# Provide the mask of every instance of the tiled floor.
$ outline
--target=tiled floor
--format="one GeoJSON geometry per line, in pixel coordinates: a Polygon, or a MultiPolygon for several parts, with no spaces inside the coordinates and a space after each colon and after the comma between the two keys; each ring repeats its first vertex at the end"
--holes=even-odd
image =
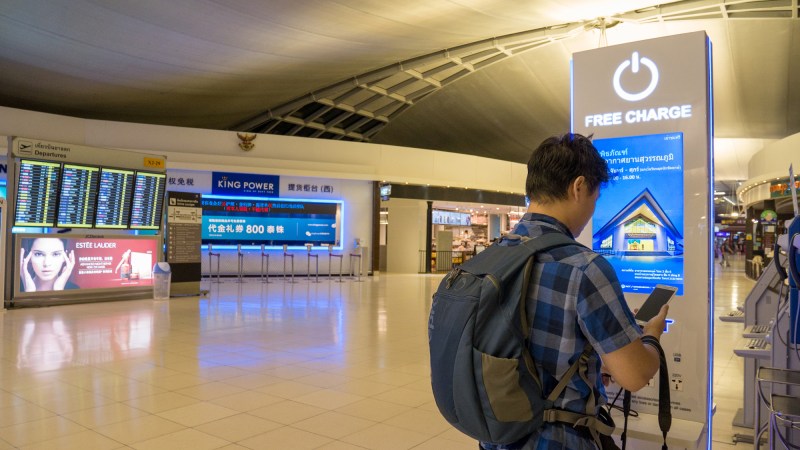
{"type": "MultiPolygon", "coordinates": [[[[441,276],[382,274],[360,282],[282,283],[263,284],[255,280],[245,283],[203,284],[211,290],[207,297],[178,298],[167,301],[134,301],[11,310],[0,314],[0,449],[231,449],[474,449],[476,444],[451,428],[438,414],[429,391],[426,326],[431,293],[441,276]]],[[[715,392],[721,408],[714,423],[715,448],[731,448],[731,413],[741,402],[741,362],[730,353],[739,326],[718,323],[715,392]]],[[[717,282],[717,311],[727,312],[743,299],[752,283],[745,279],[740,264],[719,271],[717,282]]]]}

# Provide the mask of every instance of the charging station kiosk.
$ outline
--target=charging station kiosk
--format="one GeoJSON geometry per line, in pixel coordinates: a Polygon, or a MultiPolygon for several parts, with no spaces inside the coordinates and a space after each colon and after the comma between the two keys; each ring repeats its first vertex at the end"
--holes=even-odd
{"type": "MultiPolygon", "coordinates": [[[[608,163],[612,181],[599,198],[592,224],[579,239],[607,258],[616,271],[627,302],[631,308],[639,307],[656,283],[678,287],[677,296],[671,301],[666,331],[660,339],[668,361],[673,421],[666,443],[672,448],[702,449],[711,447],[713,320],[713,128],[711,72],[711,43],[703,31],[583,51],[573,55],[572,92],[572,131],[586,136],[593,135],[593,142],[608,163]]],[[[640,414],[627,422],[631,448],[659,448],[662,438],[658,425],[658,380],[657,376],[649,386],[633,394],[632,407],[640,414]]],[[[620,388],[608,387],[609,398],[620,388]]]]}

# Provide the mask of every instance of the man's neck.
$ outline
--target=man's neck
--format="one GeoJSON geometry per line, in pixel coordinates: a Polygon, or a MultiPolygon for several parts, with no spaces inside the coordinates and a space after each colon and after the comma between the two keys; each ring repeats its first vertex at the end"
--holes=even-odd
{"type": "Polygon", "coordinates": [[[527,210],[528,213],[541,214],[549,216],[557,220],[563,224],[574,234],[569,215],[569,207],[563,202],[558,201],[556,202],[550,202],[545,204],[539,203],[531,202],[527,210]]]}

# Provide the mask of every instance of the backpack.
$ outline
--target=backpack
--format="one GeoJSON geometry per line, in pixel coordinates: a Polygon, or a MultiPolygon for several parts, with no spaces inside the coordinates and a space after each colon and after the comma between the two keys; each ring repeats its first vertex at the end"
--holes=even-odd
{"type": "Polygon", "coordinates": [[[587,360],[593,349],[589,344],[552,392],[545,398],[528,345],[531,320],[526,317],[526,298],[536,253],[567,245],[581,245],[561,233],[547,233],[532,239],[512,235],[503,239],[522,240],[521,244],[505,246],[492,245],[462,265],[455,268],[443,279],[434,295],[428,325],[432,389],[437,407],[446,420],[460,431],[482,442],[509,444],[531,435],[546,422],[565,422],[588,427],[596,441],[598,433],[610,435],[613,429],[595,421],[593,393],[587,406],[587,415],[552,409],[553,404],[581,364],[581,375],[586,383],[587,360]]]}

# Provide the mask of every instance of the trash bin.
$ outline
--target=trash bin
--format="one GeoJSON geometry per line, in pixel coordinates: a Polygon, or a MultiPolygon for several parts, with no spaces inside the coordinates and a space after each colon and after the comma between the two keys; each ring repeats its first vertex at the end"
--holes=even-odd
{"type": "Polygon", "coordinates": [[[153,269],[153,293],[154,299],[169,299],[170,295],[171,271],[169,263],[165,262],[158,262],[153,269]]]}

